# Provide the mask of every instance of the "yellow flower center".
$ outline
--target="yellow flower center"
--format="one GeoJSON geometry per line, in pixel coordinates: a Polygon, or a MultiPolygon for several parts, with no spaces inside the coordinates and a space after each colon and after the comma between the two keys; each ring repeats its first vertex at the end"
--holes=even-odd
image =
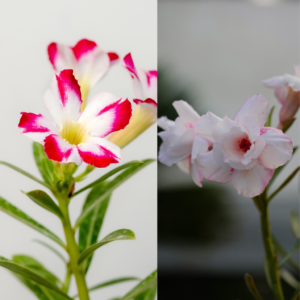
{"type": "Polygon", "coordinates": [[[86,127],[82,124],[73,122],[74,121],[67,121],[63,126],[60,132],[61,137],[69,143],[73,145],[80,145],[78,144],[83,143],[89,138],[86,127]]]}

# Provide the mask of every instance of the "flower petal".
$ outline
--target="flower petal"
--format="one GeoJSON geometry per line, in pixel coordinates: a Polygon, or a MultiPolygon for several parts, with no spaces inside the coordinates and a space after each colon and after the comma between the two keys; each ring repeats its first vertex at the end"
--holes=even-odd
{"type": "Polygon", "coordinates": [[[206,179],[217,182],[222,183],[227,183],[231,181],[231,177],[233,170],[230,165],[221,161],[221,163],[215,161],[215,156],[212,151],[202,154],[198,154],[197,158],[197,162],[198,164],[201,168],[201,172],[206,179]]]}
{"type": "Polygon", "coordinates": [[[257,119],[258,123],[260,127],[263,127],[267,119],[269,111],[269,105],[267,101],[263,96],[258,94],[253,96],[248,99],[245,103],[239,110],[235,116],[233,121],[239,122],[244,118],[248,116],[251,116],[257,119]]]}
{"type": "Polygon", "coordinates": [[[288,86],[290,86],[293,90],[297,92],[300,91],[300,79],[299,77],[287,74],[285,74],[284,76],[286,83],[287,81],[288,86]]]}
{"type": "Polygon", "coordinates": [[[44,148],[45,152],[49,159],[60,162],[65,163],[70,163],[74,162],[76,165],[80,165],[82,161],[78,153],[76,145],[72,145],[65,141],[58,135],[53,134],[46,137],[45,140],[44,148]]]}
{"type": "Polygon", "coordinates": [[[274,88],[278,88],[286,86],[286,81],[284,77],[285,76],[275,76],[277,77],[273,77],[269,79],[263,81],[263,84],[267,87],[274,88]]]}
{"type": "Polygon", "coordinates": [[[281,104],[284,104],[286,102],[288,95],[289,91],[289,87],[287,86],[283,86],[285,87],[277,88],[275,90],[275,95],[277,99],[278,99],[281,104]]]}
{"type": "Polygon", "coordinates": [[[83,39],[79,41],[78,41],[76,45],[73,48],[72,46],[72,50],[77,61],[79,60],[85,55],[90,52],[94,49],[97,48],[97,44],[93,41],[87,40],[88,39],[83,39]]]}
{"type": "Polygon", "coordinates": [[[44,98],[45,105],[53,118],[59,129],[66,120],[76,122],[81,113],[81,107],[82,101],[81,99],[80,88],[77,81],[74,76],[72,70],[63,70],[57,75],[55,75],[50,87],[46,92],[44,98]]]}
{"type": "Polygon", "coordinates": [[[196,125],[196,133],[198,134],[204,138],[212,142],[214,142],[214,139],[212,135],[213,129],[215,125],[222,121],[223,120],[212,113],[211,112],[207,112],[206,115],[201,116],[196,125]]]}
{"type": "Polygon", "coordinates": [[[233,126],[237,126],[237,123],[226,116],[225,116],[222,121],[218,122],[212,129],[212,136],[214,141],[215,141],[221,137],[222,135],[226,134],[230,131],[233,126]]]}
{"type": "Polygon", "coordinates": [[[42,115],[41,114],[37,115],[32,113],[27,113],[23,112],[21,113],[22,115],[20,121],[18,125],[21,131],[21,133],[37,142],[43,144],[44,142],[45,137],[53,133],[57,134],[57,129],[54,123],[50,121],[42,115]]]}
{"type": "Polygon", "coordinates": [[[198,164],[196,160],[195,162],[191,164],[191,176],[194,182],[197,186],[202,187],[202,182],[204,178],[202,172],[201,168],[198,164]]]}
{"type": "Polygon", "coordinates": [[[71,69],[76,70],[76,59],[71,48],[65,45],[56,43],[50,43],[48,47],[48,56],[50,61],[53,66],[53,67],[57,72],[61,71],[65,69],[71,69]]]}
{"type": "Polygon", "coordinates": [[[103,168],[108,166],[113,163],[119,163],[121,156],[121,152],[119,147],[105,139],[100,138],[96,137],[90,137],[87,141],[77,146],[79,154],[83,161],[86,163],[99,168],[103,168]]]}
{"type": "Polygon", "coordinates": [[[190,174],[191,158],[189,155],[188,157],[187,157],[181,161],[177,163],[178,168],[183,172],[187,174],[190,174]]]}
{"type": "Polygon", "coordinates": [[[113,132],[124,128],[128,125],[131,115],[131,103],[126,99],[124,102],[123,99],[116,96],[110,93],[99,93],[92,98],[83,112],[78,121],[78,123],[85,123],[89,128],[90,136],[104,137],[113,132]]]}
{"type": "Polygon", "coordinates": [[[107,54],[109,58],[110,62],[111,65],[118,61],[119,59],[119,55],[116,53],[112,52],[108,52],[107,54]]]}
{"type": "Polygon", "coordinates": [[[205,153],[207,152],[209,147],[211,144],[209,141],[201,137],[196,135],[194,138],[192,149],[192,153],[191,158],[192,162],[196,159],[198,154],[201,153],[205,153]]]}
{"type": "Polygon", "coordinates": [[[272,177],[274,172],[274,168],[273,170],[265,168],[258,163],[250,170],[234,170],[232,177],[232,183],[234,187],[238,192],[238,194],[242,195],[245,197],[252,198],[262,193],[272,177]]]}
{"type": "Polygon", "coordinates": [[[167,165],[167,166],[171,166],[175,163],[177,163],[185,158],[191,154],[193,141],[194,137],[194,130],[192,129],[187,130],[180,136],[175,135],[167,131],[161,132],[157,134],[162,138],[163,142],[160,147],[158,158],[160,162],[167,165]]]}
{"type": "Polygon", "coordinates": [[[274,169],[278,167],[283,165],[291,159],[293,150],[292,140],[286,135],[281,132],[283,131],[273,128],[269,127],[265,127],[261,129],[261,136],[265,139],[266,145],[259,157],[259,161],[265,168],[274,169]]]}
{"type": "Polygon", "coordinates": [[[139,106],[140,111],[140,115],[144,118],[146,118],[151,125],[155,122],[157,121],[157,103],[152,99],[149,98],[144,101],[142,100],[136,99],[132,100],[139,106]]]}
{"type": "Polygon", "coordinates": [[[167,117],[163,116],[163,117],[158,118],[157,122],[158,126],[164,130],[168,130],[174,127],[175,126],[175,122],[171,120],[170,121],[167,117]]]}
{"type": "Polygon", "coordinates": [[[199,120],[200,118],[199,114],[186,102],[182,100],[178,100],[180,101],[175,101],[174,100],[173,105],[177,112],[179,116],[183,122],[186,128],[194,128],[199,120]]]}
{"type": "Polygon", "coordinates": [[[256,119],[257,118],[255,118],[251,116],[248,116],[240,120],[239,124],[245,129],[248,135],[250,140],[252,143],[255,142],[260,135],[260,127],[256,119]]]}

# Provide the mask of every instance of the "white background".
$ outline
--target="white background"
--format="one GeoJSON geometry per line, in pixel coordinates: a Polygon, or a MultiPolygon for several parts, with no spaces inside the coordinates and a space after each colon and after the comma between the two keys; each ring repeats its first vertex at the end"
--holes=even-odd
{"type": "MultiPolygon", "coordinates": [[[[49,117],[43,103],[43,96],[53,76],[53,71],[48,59],[46,49],[48,44],[53,41],[73,45],[83,37],[96,41],[104,50],[117,52],[122,58],[131,51],[136,66],[145,69],[157,69],[157,9],[156,1],[144,1],[140,0],[120,1],[23,1],[1,1],[0,8],[0,86],[1,90],[0,131],[1,148],[0,159],[14,164],[36,176],[39,176],[32,154],[32,140],[20,135],[17,125],[22,111],[42,114],[49,117]]],[[[111,279],[123,276],[135,276],[144,278],[156,268],[157,249],[156,228],[156,171],[156,162],[137,174],[122,186],[113,194],[101,232],[100,239],[116,229],[127,228],[133,230],[137,236],[137,241],[122,241],[109,244],[97,251],[87,277],[89,286],[111,279]]],[[[34,256],[60,278],[64,280],[64,267],[61,261],[47,249],[33,242],[35,238],[51,243],[56,249],[61,250],[52,241],[1,212],[0,213],[0,255],[9,258],[14,254],[25,254],[34,256]]],[[[0,165],[0,195],[54,232],[63,239],[63,232],[58,219],[35,204],[20,192],[44,188],[38,184],[8,168],[0,165]]],[[[134,98],[130,76],[120,64],[111,69],[105,79],[92,90],[91,95],[101,91],[111,92],[121,97],[134,98]]],[[[122,151],[122,163],[137,159],[156,158],[156,126],[154,125],[122,151]]],[[[7,270],[0,268],[0,300],[36,299],[34,295],[25,287],[7,270]]],[[[122,296],[137,283],[131,282],[108,287],[91,293],[91,299],[110,299],[116,296],[122,296]]],[[[71,202],[71,217],[74,222],[80,212],[84,199],[82,194],[71,202]]],[[[98,169],[92,173],[84,183],[78,184],[79,188],[104,174],[107,170],[98,169]]],[[[77,292],[73,281],[70,289],[72,295],[77,292]]]]}

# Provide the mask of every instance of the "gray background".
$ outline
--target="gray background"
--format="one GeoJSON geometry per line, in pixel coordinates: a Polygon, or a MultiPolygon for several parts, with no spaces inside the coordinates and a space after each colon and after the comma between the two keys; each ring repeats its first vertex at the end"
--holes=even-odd
{"type": "MultiPolygon", "coordinates": [[[[0,159],[12,163],[39,177],[32,155],[32,140],[20,135],[17,125],[22,111],[42,114],[49,117],[43,102],[43,96],[51,81],[53,72],[46,53],[46,46],[53,41],[73,45],[82,38],[92,39],[106,51],[116,51],[122,58],[130,51],[137,67],[148,69],[156,69],[157,56],[157,1],[144,0],[116,1],[1,1],[0,8],[0,66],[1,101],[0,120],[0,128],[1,144],[0,159]]],[[[143,278],[156,269],[157,244],[156,239],[156,180],[157,168],[154,162],[120,187],[113,195],[100,236],[102,238],[114,230],[125,228],[133,230],[137,236],[137,241],[122,241],[113,243],[102,248],[97,252],[87,277],[87,281],[90,286],[107,280],[123,276],[135,276],[143,278]]],[[[64,268],[62,263],[52,252],[33,242],[36,238],[48,242],[47,238],[6,215],[0,212],[0,255],[9,258],[14,254],[31,254],[62,279],[64,278],[64,268]]],[[[57,218],[36,205],[20,192],[44,188],[29,179],[1,165],[0,170],[0,195],[5,198],[63,238],[63,231],[57,218]]],[[[119,65],[113,67],[103,81],[92,90],[92,95],[102,91],[108,91],[123,97],[133,98],[132,84],[128,72],[119,65]]],[[[156,158],[156,128],[154,124],[149,130],[122,151],[122,163],[137,159],[156,158]]],[[[35,299],[34,295],[15,279],[11,273],[0,267],[0,299],[18,300],[35,299]]],[[[137,282],[130,282],[102,289],[91,293],[91,299],[108,299],[125,294],[137,282]]],[[[70,206],[72,221],[75,221],[81,210],[83,199],[83,194],[74,199],[70,206]]],[[[112,168],[95,170],[84,183],[77,184],[79,188],[96,179],[112,168]]],[[[71,294],[76,294],[75,283],[71,283],[71,294]]],[[[50,241],[55,248],[60,249],[50,241]]],[[[85,169],[83,165],[79,171],[85,169]]]]}

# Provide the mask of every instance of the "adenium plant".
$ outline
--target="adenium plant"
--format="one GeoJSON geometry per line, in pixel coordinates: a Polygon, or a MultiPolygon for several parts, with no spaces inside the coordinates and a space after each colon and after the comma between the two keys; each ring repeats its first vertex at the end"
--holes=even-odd
{"type": "MultiPolygon", "coordinates": [[[[31,200],[41,207],[56,215],[61,221],[65,237],[65,241],[0,196],[0,210],[49,238],[61,247],[62,251],[66,252],[68,260],[49,244],[41,241],[40,242],[64,261],[66,269],[65,280],[61,281],[34,258],[27,255],[16,255],[11,260],[0,256],[0,266],[12,271],[35,295],[37,299],[48,300],[75,299],[88,300],[92,291],[111,285],[126,281],[139,280],[138,284],[125,295],[118,298],[123,300],[138,299],[152,300],[156,297],[157,283],[156,270],[143,280],[131,276],[109,280],[94,286],[89,286],[86,280],[86,275],[91,265],[94,251],[107,244],[115,241],[135,239],[135,235],[130,229],[119,229],[109,234],[99,242],[98,238],[112,193],[120,185],[154,160],[149,159],[121,164],[121,148],[132,141],[156,121],[156,110],[151,112],[147,125],[134,122],[130,130],[130,137],[125,132],[132,119],[132,103],[125,97],[116,96],[108,92],[103,92],[96,95],[88,102],[88,91],[105,75],[112,64],[117,64],[119,56],[113,52],[105,52],[99,48],[95,42],[83,38],[73,47],[52,42],[48,47],[49,59],[55,71],[54,77],[44,96],[44,103],[51,117],[51,119],[35,112],[21,112],[19,127],[21,134],[33,139],[33,154],[42,179],[37,178],[25,171],[9,163],[2,161],[0,163],[30,178],[49,190],[52,196],[42,190],[23,192],[31,200]],[[73,225],[70,220],[69,205],[72,199],[86,190],[89,190],[80,215],[73,225]],[[78,190],[75,183],[86,179],[88,174],[96,168],[105,168],[112,164],[117,164],[116,168],[78,190]],[[69,295],[70,280],[74,276],[78,291],[78,295],[69,295]],[[83,163],[87,164],[86,171],[76,175],[77,167],[83,163]],[[112,133],[121,132],[113,141],[108,140],[112,133]],[[120,145],[119,140],[123,141],[120,145]]],[[[152,78],[145,87],[142,75],[138,78],[146,89],[151,88],[151,96],[154,97],[156,90],[154,71],[150,71],[152,78]]],[[[143,111],[135,109],[135,119],[148,114],[143,111]]],[[[151,102],[151,108],[157,105],[154,99],[140,99],[139,101],[151,102]]]]}
{"type": "MultiPolygon", "coordinates": [[[[294,267],[298,265],[292,261],[292,255],[300,245],[299,234],[299,217],[292,214],[292,225],[297,239],[291,251],[283,256],[282,261],[278,261],[278,254],[282,255],[282,248],[272,235],[270,227],[268,207],[271,201],[296,175],[300,168],[298,166],[291,174],[273,193],[269,194],[271,185],[280,172],[296,151],[298,147],[294,147],[291,138],[285,133],[292,124],[295,115],[299,107],[300,80],[299,73],[299,67],[296,67],[296,76],[287,75],[275,77],[263,82],[268,87],[275,88],[275,94],[282,106],[280,113],[280,123],[277,128],[270,127],[274,106],[270,111],[268,101],[261,95],[254,95],[245,102],[237,112],[232,120],[227,116],[221,118],[209,112],[201,116],[185,101],[175,101],[173,105],[179,115],[175,121],[169,120],[163,116],[158,119],[158,125],[164,130],[158,133],[162,141],[158,157],[160,162],[170,167],[175,164],[184,172],[190,175],[195,183],[200,187],[205,180],[221,183],[231,183],[240,195],[248,198],[252,198],[261,215],[261,230],[265,251],[265,269],[267,280],[276,300],[285,300],[282,288],[280,275],[290,283],[291,274],[285,275],[289,271],[281,269],[288,261],[294,267]]],[[[251,276],[247,273],[245,277],[247,286],[254,297],[258,300],[263,299],[259,293],[251,276]]],[[[299,293],[298,286],[293,299],[298,299],[299,293]]]]}

